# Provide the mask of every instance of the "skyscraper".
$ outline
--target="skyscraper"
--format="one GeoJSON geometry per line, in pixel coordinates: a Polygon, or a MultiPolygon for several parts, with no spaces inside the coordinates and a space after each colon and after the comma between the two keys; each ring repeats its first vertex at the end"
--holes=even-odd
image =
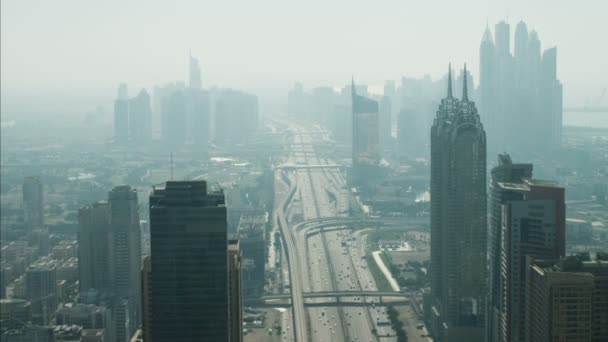
{"type": "Polygon", "coordinates": [[[142,279],[142,326],[143,338],[145,342],[152,342],[151,329],[151,297],[152,293],[151,282],[151,258],[148,254],[143,260],[142,279]]]}
{"type": "Polygon", "coordinates": [[[151,265],[151,288],[153,289],[151,299],[151,333],[153,341],[229,341],[229,327],[228,243],[227,236],[227,215],[223,192],[208,192],[206,181],[169,181],[162,187],[155,187],[150,197],[151,265]]]}
{"type": "Polygon", "coordinates": [[[193,89],[189,89],[187,93],[188,95],[188,118],[187,118],[189,129],[189,134],[193,143],[196,145],[199,150],[206,151],[210,138],[210,124],[211,114],[209,93],[205,91],[193,89]]]}
{"type": "Polygon", "coordinates": [[[243,329],[242,308],[242,293],[241,256],[239,245],[239,240],[230,240],[228,245],[229,271],[229,286],[230,318],[230,342],[242,342],[243,338],[242,333],[243,329]]]}
{"type": "Polygon", "coordinates": [[[521,183],[498,183],[501,192],[510,198],[501,205],[501,219],[502,237],[501,246],[499,287],[500,299],[500,317],[498,327],[498,341],[523,341],[525,337],[525,298],[526,258],[551,259],[562,258],[565,254],[565,212],[564,189],[550,182],[526,179],[521,183]]]}
{"type": "Polygon", "coordinates": [[[22,193],[24,212],[24,219],[27,231],[37,228],[42,228],[44,224],[44,204],[43,185],[38,177],[26,177],[23,184],[22,193]]]}
{"type": "Polygon", "coordinates": [[[150,96],[146,90],[142,89],[138,95],[129,101],[129,133],[131,140],[137,143],[146,143],[151,139],[152,131],[152,116],[150,96]]]}
{"type": "Polygon", "coordinates": [[[392,140],[392,102],[390,96],[384,95],[381,99],[379,105],[379,138],[382,150],[388,149],[392,140]]]}
{"type": "Polygon", "coordinates": [[[167,146],[172,149],[177,148],[185,142],[187,134],[187,96],[183,91],[175,90],[162,100],[162,136],[167,146]]]}
{"type": "Polygon", "coordinates": [[[500,154],[498,157],[498,165],[491,170],[490,193],[490,200],[488,248],[489,265],[488,286],[488,305],[487,334],[486,341],[494,341],[498,340],[498,327],[502,305],[501,298],[501,288],[500,284],[501,268],[502,224],[502,205],[513,198],[520,198],[520,195],[511,191],[507,191],[499,184],[504,183],[523,183],[524,179],[532,177],[533,164],[514,164],[508,154],[500,154]]]}
{"type": "Polygon", "coordinates": [[[189,87],[198,90],[202,90],[201,70],[199,65],[199,61],[190,54],[189,57],[189,87]]]}
{"type": "Polygon", "coordinates": [[[110,287],[109,280],[109,261],[108,232],[110,215],[109,204],[106,200],[80,208],[78,220],[79,224],[78,232],[79,274],[79,281],[80,293],[84,293],[91,289],[103,290],[110,287]]]}
{"type": "Polygon", "coordinates": [[[467,98],[466,65],[463,80],[463,93],[461,101],[452,97],[451,70],[448,79],[448,95],[441,102],[431,129],[431,286],[434,305],[433,310],[436,331],[433,332],[439,341],[482,341],[484,336],[485,316],[486,233],[486,140],[485,133],[474,103],[467,98]]]}
{"type": "Polygon", "coordinates": [[[51,319],[55,311],[58,302],[57,293],[57,288],[56,269],[54,265],[44,262],[31,265],[26,271],[26,293],[31,303],[31,316],[33,324],[42,325],[46,325],[50,324],[51,319]]]}
{"type": "Polygon", "coordinates": [[[481,110],[487,127],[489,139],[488,143],[489,149],[493,153],[509,150],[526,154],[554,152],[561,147],[562,103],[562,86],[556,76],[556,48],[551,48],[544,51],[541,59],[541,43],[537,32],[533,30],[529,32],[524,22],[518,22],[515,31],[513,55],[510,50],[510,26],[505,22],[500,22],[495,27],[495,38],[494,42],[490,31],[487,26],[480,46],[480,80],[481,110]],[[537,147],[529,150],[528,146],[537,147]]]}
{"type": "Polygon", "coordinates": [[[525,339],[521,340],[526,342],[547,341],[587,341],[596,342],[608,340],[608,271],[608,260],[604,253],[598,253],[596,259],[592,260],[588,257],[576,256],[557,261],[530,261],[527,270],[528,275],[525,290],[526,299],[525,308],[525,339]]]}
{"type": "Polygon", "coordinates": [[[355,182],[361,181],[368,177],[373,176],[379,166],[381,157],[379,131],[379,107],[378,102],[363,96],[357,94],[357,90],[353,79],[351,87],[352,103],[352,166],[353,178],[355,182]]]}
{"type": "Polygon", "coordinates": [[[118,96],[114,103],[114,141],[119,143],[123,143],[128,141],[129,133],[129,101],[127,93],[127,85],[123,83],[124,84],[120,84],[118,91],[118,96]]]}
{"type": "MultiPolygon", "coordinates": [[[[128,301],[127,307],[128,311],[128,321],[126,338],[130,338],[141,322],[141,236],[140,232],[137,190],[125,185],[115,187],[110,191],[108,201],[110,205],[110,220],[109,235],[110,239],[109,250],[109,261],[110,268],[109,275],[112,292],[120,299],[128,301]]],[[[122,340],[117,326],[117,339],[122,340]]]]}
{"type": "Polygon", "coordinates": [[[548,144],[548,148],[557,148],[561,146],[562,138],[563,94],[563,88],[561,83],[557,78],[557,47],[547,49],[543,52],[541,70],[539,79],[540,89],[540,96],[541,102],[538,109],[541,113],[543,131],[549,133],[542,137],[540,143],[548,144]]]}
{"type": "Polygon", "coordinates": [[[247,142],[257,130],[258,124],[258,101],[257,96],[239,91],[229,89],[221,92],[215,104],[215,139],[218,143],[227,144],[241,144],[247,142]]]}
{"type": "Polygon", "coordinates": [[[137,192],[127,185],[114,187],[109,193],[107,202],[101,202],[79,209],[79,272],[81,293],[93,289],[102,296],[109,299],[116,332],[116,341],[125,341],[129,339],[138,326],[141,319],[141,248],[137,192]]]}

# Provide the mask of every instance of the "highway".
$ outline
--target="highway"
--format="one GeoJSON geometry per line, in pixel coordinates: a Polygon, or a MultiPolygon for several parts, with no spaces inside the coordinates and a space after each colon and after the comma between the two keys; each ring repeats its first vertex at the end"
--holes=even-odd
{"type": "MultiPolygon", "coordinates": [[[[376,285],[364,258],[365,237],[347,230],[331,229],[331,225],[322,225],[318,234],[307,234],[308,229],[295,229],[298,222],[326,218],[346,218],[348,214],[348,191],[345,185],[345,179],[339,168],[330,168],[318,167],[324,165],[335,165],[334,161],[318,157],[314,148],[314,141],[320,138],[317,136],[293,134],[288,137],[287,143],[299,146],[297,152],[292,152],[287,161],[288,165],[314,166],[297,168],[275,169],[275,186],[282,186],[276,196],[275,217],[283,235],[288,255],[294,326],[293,330],[295,341],[379,341],[378,335],[394,335],[392,328],[384,325],[389,321],[384,307],[377,305],[378,297],[356,297],[353,299],[368,306],[304,306],[303,293],[343,291],[377,291],[376,285]],[[287,177],[290,189],[286,192],[279,179],[287,177]]],[[[307,303],[322,303],[326,298],[307,298],[307,303]]],[[[290,124],[292,131],[305,131],[305,128],[290,124]]],[[[394,341],[396,337],[383,337],[381,341],[394,341]]],[[[288,340],[290,336],[284,334],[284,340],[288,340]]],[[[343,225],[339,219],[336,226],[343,225]]]]}

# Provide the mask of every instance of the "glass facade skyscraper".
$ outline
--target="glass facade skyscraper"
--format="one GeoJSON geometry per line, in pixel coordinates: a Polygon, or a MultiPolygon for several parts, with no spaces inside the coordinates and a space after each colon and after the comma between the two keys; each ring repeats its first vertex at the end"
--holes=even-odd
{"type": "Polygon", "coordinates": [[[223,192],[208,192],[206,181],[169,181],[162,187],[155,187],[150,199],[151,263],[151,335],[153,341],[229,341],[228,251],[227,228],[227,214],[223,192]]]}

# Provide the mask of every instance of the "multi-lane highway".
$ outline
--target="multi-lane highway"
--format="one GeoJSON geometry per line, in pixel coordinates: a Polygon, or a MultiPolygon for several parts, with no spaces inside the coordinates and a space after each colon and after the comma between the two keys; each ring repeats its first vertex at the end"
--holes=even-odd
{"type": "MultiPolygon", "coordinates": [[[[304,307],[302,292],[352,291],[371,291],[378,290],[364,258],[364,237],[347,230],[332,229],[326,225],[320,228],[320,234],[307,234],[307,229],[294,229],[299,220],[312,220],[322,218],[333,218],[348,215],[348,193],[343,175],[333,161],[318,157],[314,148],[313,136],[306,134],[297,134],[298,131],[306,131],[301,127],[290,125],[293,132],[286,143],[297,147],[297,151],[290,154],[287,161],[289,165],[304,166],[300,168],[276,169],[275,186],[282,187],[277,194],[275,219],[283,235],[288,258],[293,314],[293,336],[298,341],[379,341],[378,336],[393,335],[384,307],[377,306],[378,298],[362,297],[354,299],[368,305],[355,307],[327,306],[304,307]],[[307,169],[306,165],[314,165],[307,169]],[[322,165],[332,166],[327,168],[322,165]]],[[[322,303],[325,299],[309,298],[307,302],[322,303]]],[[[383,337],[381,341],[390,341],[395,339],[383,337]]],[[[283,337],[287,340],[291,336],[287,334],[283,337]]]]}

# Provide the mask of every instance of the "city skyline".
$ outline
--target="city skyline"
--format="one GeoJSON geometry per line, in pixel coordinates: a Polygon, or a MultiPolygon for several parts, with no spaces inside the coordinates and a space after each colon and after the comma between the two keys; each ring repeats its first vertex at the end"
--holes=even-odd
{"type": "MultiPolygon", "coordinates": [[[[188,69],[183,66],[184,56],[190,51],[198,57],[203,76],[202,85],[226,85],[260,93],[266,102],[269,96],[276,102],[279,92],[289,88],[294,79],[309,85],[339,85],[356,71],[355,77],[367,83],[380,85],[387,79],[396,79],[403,75],[422,77],[427,73],[435,80],[444,74],[444,51],[451,51],[452,62],[467,61],[471,70],[477,75],[479,60],[476,48],[487,22],[506,20],[514,27],[522,19],[539,32],[545,48],[558,46],[560,53],[558,64],[561,80],[570,87],[564,92],[566,105],[582,105],[595,100],[606,85],[608,70],[602,67],[602,60],[608,60],[608,50],[597,45],[587,46],[586,41],[602,41],[601,18],[590,20],[601,13],[596,6],[608,6],[599,0],[582,7],[575,3],[552,7],[549,2],[530,3],[526,2],[484,4],[474,1],[464,4],[439,3],[446,9],[432,16],[433,5],[416,4],[422,8],[388,2],[373,8],[356,2],[352,6],[351,16],[342,15],[340,6],[325,4],[326,13],[317,19],[318,27],[304,32],[297,24],[312,17],[311,8],[298,6],[292,10],[270,0],[278,12],[270,18],[245,4],[232,17],[221,4],[213,13],[218,18],[202,22],[199,27],[184,19],[176,28],[184,31],[177,40],[168,39],[170,32],[157,29],[151,32],[126,30],[124,25],[133,24],[130,20],[109,27],[108,16],[117,14],[111,10],[111,3],[91,9],[75,8],[82,20],[91,19],[91,27],[81,32],[70,31],[79,21],[75,19],[49,26],[48,32],[39,32],[51,42],[59,35],[65,38],[58,42],[64,49],[47,49],[44,53],[54,57],[45,63],[36,63],[32,60],[48,43],[40,39],[30,27],[36,23],[45,24],[45,17],[34,16],[27,20],[15,22],[27,9],[19,2],[6,1],[2,5],[2,91],[38,88],[43,92],[57,92],[57,81],[67,90],[78,91],[110,89],[120,82],[128,81],[138,88],[149,87],[164,80],[188,79],[188,69]],[[326,40],[349,31],[371,41],[375,51],[383,51],[383,63],[372,63],[372,56],[358,49],[354,41],[345,40],[338,50],[326,40]],[[144,44],[131,45],[119,38],[94,47],[81,38],[86,33],[92,41],[121,29],[132,40],[136,33],[144,44]],[[228,20],[221,39],[232,39],[236,44],[220,48],[221,41],[205,29],[219,20],[228,20]],[[359,28],[352,25],[370,10],[384,14],[391,19],[380,21],[368,19],[369,25],[359,28]],[[331,54],[314,55],[313,59],[301,59],[302,52],[312,48],[331,51],[331,54]],[[119,54],[99,54],[91,53],[103,48],[125,51],[119,54]],[[245,32],[241,28],[255,19],[265,19],[245,32]],[[584,24],[561,25],[564,20],[573,21],[585,17],[584,24]],[[156,33],[166,47],[159,51],[157,42],[151,38],[156,33]],[[396,6],[401,10],[381,11],[389,6],[396,6]],[[73,51],[64,57],[54,51],[73,51]],[[336,32],[328,35],[326,30],[329,24],[336,32]],[[455,28],[449,32],[439,28],[446,26],[455,28]],[[389,35],[400,39],[376,39],[389,35]],[[86,46],[75,51],[76,42],[86,46]],[[199,32],[203,37],[195,39],[194,32],[199,32]],[[104,65],[112,65],[112,70],[104,70],[104,65]],[[419,30],[425,32],[427,38],[418,34],[419,30]],[[442,44],[427,44],[433,41],[442,41],[442,44]],[[592,53],[580,54],[589,48],[592,53]],[[285,46],[278,52],[275,46],[285,46]],[[31,38],[27,43],[20,38],[31,38]],[[98,59],[105,55],[109,60],[98,59]],[[463,15],[470,20],[460,20],[463,15]],[[135,54],[135,46],[141,51],[135,54]]],[[[166,8],[151,2],[146,9],[151,17],[159,14],[166,8]]],[[[62,5],[49,4],[44,13],[61,12],[62,5]]],[[[178,15],[189,18],[197,11],[183,12],[176,9],[178,15]]],[[[136,21],[143,27],[148,27],[148,19],[140,18],[136,21]]],[[[130,6],[123,7],[124,16],[136,9],[130,6]]]]}
{"type": "Polygon", "coordinates": [[[489,0],[418,2],[399,0],[289,3],[278,1],[162,4],[158,1],[119,3],[69,4],[63,0],[31,6],[11,0],[2,2],[2,47],[0,163],[0,341],[5,342],[162,342],[166,341],[279,342],[538,342],[562,339],[591,342],[608,340],[608,150],[608,87],[604,83],[603,11],[607,4],[591,0],[583,4],[489,0]]]}

